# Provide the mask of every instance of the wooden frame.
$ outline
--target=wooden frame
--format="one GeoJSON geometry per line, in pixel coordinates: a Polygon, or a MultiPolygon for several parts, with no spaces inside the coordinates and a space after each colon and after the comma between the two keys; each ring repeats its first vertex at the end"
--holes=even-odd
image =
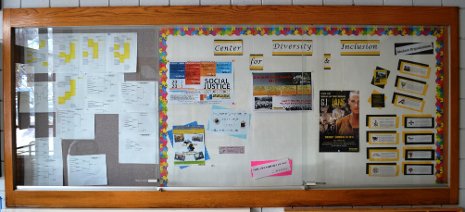
{"type": "Polygon", "coordinates": [[[205,7],[123,7],[101,8],[58,8],[36,9],[4,9],[3,38],[4,42],[3,53],[3,67],[5,142],[6,201],[8,207],[93,207],[97,208],[120,207],[124,208],[149,207],[254,207],[298,206],[374,205],[387,205],[458,204],[459,162],[459,119],[455,114],[459,114],[459,80],[458,9],[443,7],[371,7],[336,6],[326,7],[304,6],[209,6],[205,7]],[[449,188],[378,189],[345,189],[317,190],[243,191],[62,191],[32,191],[16,190],[14,172],[16,152],[14,128],[14,75],[12,51],[12,43],[14,39],[14,28],[19,27],[97,26],[104,25],[110,26],[127,25],[173,25],[175,24],[319,24],[342,24],[399,25],[435,25],[449,27],[445,44],[446,48],[445,64],[451,64],[445,68],[445,84],[445,96],[451,96],[445,100],[445,133],[445,139],[450,141],[443,149],[449,149],[445,158],[446,169],[450,171],[448,176],[449,188]]]}
{"type": "Polygon", "coordinates": [[[418,207],[420,208],[357,208],[343,209],[345,208],[337,209],[333,208],[321,209],[304,209],[306,208],[298,209],[300,208],[285,209],[286,212],[325,212],[329,211],[346,212],[360,211],[379,212],[463,212],[463,208],[424,208],[418,207]]]}

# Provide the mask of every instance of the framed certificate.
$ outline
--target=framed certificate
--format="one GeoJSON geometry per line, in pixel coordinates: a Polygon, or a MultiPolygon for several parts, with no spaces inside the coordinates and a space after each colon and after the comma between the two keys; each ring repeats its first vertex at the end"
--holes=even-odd
{"type": "Polygon", "coordinates": [[[395,145],[399,143],[399,134],[395,131],[367,131],[367,140],[368,144],[377,145],[395,145]]]}
{"type": "Polygon", "coordinates": [[[395,83],[395,87],[400,91],[409,93],[417,95],[425,95],[427,91],[428,87],[427,83],[424,81],[417,80],[405,77],[399,76],[397,76],[396,79],[395,83]]]}
{"type": "Polygon", "coordinates": [[[367,115],[366,118],[366,126],[371,129],[397,129],[398,127],[398,119],[397,115],[367,115]]]}
{"type": "Polygon", "coordinates": [[[434,173],[434,165],[431,163],[424,163],[418,162],[420,163],[415,163],[411,162],[413,163],[403,163],[403,174],[406,175],[433,175],[434,173]]]}
{"type": "Polygon", "coordinates": [[[399,172],[399,166],[396,164],[398,163],[367,163],[366,168],[366,173],[368,176],[377,177],[393,177],[398,176],[399,172]]]}
{"type": "Polygon", "coordinates": [[[408,131],[410,132],[404,132],[402,133],[403,135],[404,144],[409,145],[429,144],[434,144],[435,142],[435,133],[431,131],[418,131],[412,132],[408,131]]]}
{"type": "Polygon", "coordinates": [[[429,66],[429,65],[411,61],[401,59],[398,63],[398,69],[400,73],[405,74],[416,77],[424,78],[428,78],[430,76],[430,72],[431,70],[429,66]]]}
{"type": "Polygon", "coordinates": [[[397,148],[393,147],[374,147],[372,148],[367,148],[367,159],[370,161],[398,161],[399,159],[399,151],[397,148]]]}
{"type": "Polygon", "coordinates": [[[434,117],[431,115],[404,115],[402,116],[403,120],[402,122],[404,128],[434,128],[435,123],[434,121],[434,117]]]}
{"type": "Polygon", "coordinates": [[[404,158],[406,161],[409,160],[413,161],[424,160],[434,160],[435,158],[435,153],[434,149],[431,149],[431,147],[425,147],[421,148],[419,147],[417,148],[404,148],[404,158]]]}
{"type": "Polygon", "coordinates": [[[394,92],[392,102],[395,106],[402,108],[420,112],[422,112],[424,108],[425,103],[423,99],[418,97],[408,95],[394,92]]]}

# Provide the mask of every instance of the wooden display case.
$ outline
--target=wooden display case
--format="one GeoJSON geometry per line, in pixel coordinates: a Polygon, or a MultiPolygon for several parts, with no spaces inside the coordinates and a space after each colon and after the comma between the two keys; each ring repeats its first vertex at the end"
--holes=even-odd
{"type": "Polygon", "coordinates": [[[4,106],[3,117],[5,125],[5,168],[6,202],[8,207],[42,207],[143,208],[220,207],[280,207],[303,206],[323,206],[402,205],[458,204],[459,162],[459,47],[458,9],[446,7],[393,7],[353,6],[220,6],[181,7],[133,7],[87,8],[7,9],[3,10],[3,68],[4,106]],[[24,158],[18,155],[17,136],[16,89],[15,65],[22,54],[15,44],[19,38],[16,34],[18,29],[31,28],[89,27],[89,30],[105,27],[148,27],[191,26],[193,25],[211,26],[282,25],[387,26],[398,26],[402,27],[415,26],[439,27],[443,29],[444,54],[440,56],[443,63],[444,80],[442,85],[444,110],[442,115],[443,131],[442,180],[440,186],[431,185],[425,186],[376,186],[363,188],[350,186],[322,187],[308,189],[265,189],[258,187],[232,189],[204,186],[170,190],[169,186],[123,187],[110,188],[89,186],[77,188],[55,187],[42,187],[23,189],[24,181],[24,158]]]}

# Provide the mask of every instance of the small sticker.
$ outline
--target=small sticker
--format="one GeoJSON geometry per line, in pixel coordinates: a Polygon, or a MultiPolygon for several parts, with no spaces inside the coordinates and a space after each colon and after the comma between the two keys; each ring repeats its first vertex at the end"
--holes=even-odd
{"type": "Polygon", "coordinates": [[[220,146],[219,149],[219,154],[244,154],[245,152],[245,147],[243,146],[220,146]]]}

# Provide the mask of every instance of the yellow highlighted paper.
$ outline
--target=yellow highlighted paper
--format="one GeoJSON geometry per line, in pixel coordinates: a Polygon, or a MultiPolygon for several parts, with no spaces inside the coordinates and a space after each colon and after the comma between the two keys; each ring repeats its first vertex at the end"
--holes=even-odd
{"type": "MultiPolygon", "coordinates": [[[[93,42],[95,41],[92,39],[88,39],[88,47],[91,48],[92,48],[92,58],[94,59],[98,59],[99,55],[98,54],[99,47],[97,42],[93,42]]],[[[86,55],[85,57],[87,57],[86,55]]]]}
{"type": "Polygon", "coordinates": [[[64,59],[65,63],[70,63],[72,59],[75,59],[76,49],[75,43],[71,42],[69,45],[69,50],[71,51],[67,54],[66,52],[60,52],[58,56],[59,56],[59,57],[64,59]]]}
{"type": "Polygon", "coordinates": [[[114,57],[118,59],[120,63],[124,63],[126,59],[129,59],[130,55],[130,43],[126,42],[124,44],[123,50],[123,54],[119,53],[121,52],[117,52],[115,51],[120,49],[119,43],[114,45],[115,48],[114,57]]]}
{"type": "Polygon", "coordinates": [[[64,96],[59,96],[58,99],[58,104],[62,105],[63,104],[64,104],[74,96],[76,95],[76,80],[70,80],[70,90],[65,92],[64,96]]]}

